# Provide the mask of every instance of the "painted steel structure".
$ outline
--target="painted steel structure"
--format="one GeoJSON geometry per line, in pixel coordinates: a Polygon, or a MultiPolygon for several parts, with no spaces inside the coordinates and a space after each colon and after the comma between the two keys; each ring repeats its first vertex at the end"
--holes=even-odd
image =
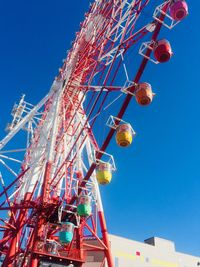
{"type": "Polygon", "coordinates": [[[48,94],[35,106],[27,102],[23,96],[19,104],[14,106],[12,113],[13,121],[7,128],[9,132],[0,142],[0,161],[2,169],[0,178],[3,189],[0,194],[0,212],[8,211],[7,219],[2,214],[0,228],[3,234],[0,244],[0,252],[4,259],[3,266],[39,266],[39,262],[47,260],[78,266],[82,266],[89,251],[102,251],[104,256],[101,263],[102,267],[106,261],[109,267],[114,266],[109,243],[108,235],[99,188],[96,178],[95,169],[101,162],[109,162],[114,172],[115,168],[114,157],[105,151],[119,124],[133,96],[145,68],[149,60],[158,63],[153,60],[151,54],[162,26],[167,26],[170,19],[170,28],[177,24],[169,14],[169,9],[173,1],[160,1],[160,5],[156,6],[159,1],[141,0],[96,0],[85,15],[85,20],[80,26],[80,31],[76,34],[76,38],[54,81],[48,94]],[[116,116],[111,116],[107,124],[110,128],[103,143],[99,145],[96,140],[93,132],[97,121],[101,119],[101,114],[117,101],[119,101],[119,110],[116,116]],[[138,47],[139,54],[143,56],[141,62],[136,71],[135,78],[131,81],[126,63],[128,52],[132,46],[138,47]],[[58,233],[62,230],[62,222],[72,222],[75,226],[72,243],[64,244],[59,241],[58,233]],[[78,215],[77,208],[80,197],[86,195],[90,197],[92,209],[91,215],[83,217],[78,215]],[[153,14],[151,18],[142,16],[144,8],[153,14]],[[96,244],[92,245],[89,239],[96,239],[96,244]],[[142,43],[144,37],[150,41],[142,43]],[[5,180],[11,183],[5,184],[5,180]]]}

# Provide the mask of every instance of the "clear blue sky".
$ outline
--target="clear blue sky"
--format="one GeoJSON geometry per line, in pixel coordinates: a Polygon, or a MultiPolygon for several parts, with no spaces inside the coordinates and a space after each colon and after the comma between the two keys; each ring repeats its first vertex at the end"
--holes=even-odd
{"type": "MultiPolygon", "coordinates": [[[[200,256],[200,210],[199,206],[200,200],[200,108],[199,104],[200,92],[198,83],[200,75],[199,64],[200,59],[199,52],[200,35],[198,26],[200,2],[188,0],[190,11],[189,17],[172,31],[165,31],[161,33],[161,37],[167,37],[171,42],[175,55],[169,63],[156,66],[150,63],[144,73],[144,79],[152,84],[157,95],[152,105],[146,108],[140,108],[133,100],[127,112],[126,119],[134,122],[134,127],[138,134],[133,144],[130,148],[123,150],[117,147],[114,141],[109,145],[109,150],[115,157],[118,170],[114,175],[112,184],[101,189],[108,227],[111,233],[140,241],[152,236],[157,236],[175,241],[177,250],[200,256]]],[[[0,73],[1,79],[0,118],[0,138],[5,135],[4,128],[11,119],[10,112],[15,101],[19,99],[22,93],[27,94],[27,101],[35,104],[47,93],[54,78],[58,71],[66,52],[71,46],[70,42],[74,39],[75,33],[79,28],[79,24],[88,8],[89,1],[83,0],[57,0],[38,0],[30,1],[20,0],[18,1],[0,1],[0,32],[1,36],[0,49],[0,73]]]]}

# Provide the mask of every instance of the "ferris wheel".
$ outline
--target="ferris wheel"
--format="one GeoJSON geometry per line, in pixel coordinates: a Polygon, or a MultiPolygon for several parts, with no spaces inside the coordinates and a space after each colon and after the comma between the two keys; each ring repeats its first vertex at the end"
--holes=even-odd
{"type": "Polygon", "coordinates": [[[0,179],[2,187],[0,194],[0,200],[1,220],[0,229],[3,234],[0,243],[0,251],[3,261],[2,266],[28,266],[35,267],[46,261],[50,262],[76,266],[83,266],[91,252],[100,252],[102,256],[99,266],[114,267],[109,241],[107,228],[99,186],[105,186],[111,182],[113,173],[116,169],[114,158],[107,148],[114,134],[117,143],[121,148],[131,145],[135,132],[130,122],[123,121],[123,116],[133,98],[142,106],[148,105],[152,102],[154,95],[149,81],[144,82],[140,81],[145,68],[149,61],[155,64],[162,63],[169,61],[173,54],[170,42],[165,39],[159,39],[159,34],[162,27],[172,29],[188,15],[188,4],[183,0],[152,1],[148,0],[96,0],[90,7],[70,50],[51,87],[49,92],[37,105],[27,102],[24,94],[12,111],[13,120],[7,127],[8,133],[0,142],[0,162],[1,170],[0,179]],[[135,66],[134,80],[130,76],[130,68],[127,64],[134,46],[135,51],[134,57],[140,58],[141,63],[135,66]],[[100,131],[106,126],[105,138],[102,143],[98,143],[95,132],[100,131]],[[112,114],[113,104],[117,112],[112,114]],[[110,114],[105,120],[105,112],[110,114]]]}

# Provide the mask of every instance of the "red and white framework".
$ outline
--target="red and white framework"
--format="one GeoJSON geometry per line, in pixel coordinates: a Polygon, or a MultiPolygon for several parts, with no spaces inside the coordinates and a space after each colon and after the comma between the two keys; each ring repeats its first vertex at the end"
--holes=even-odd
{"type": "Polygon", "coordinates": [[[85,14],[85,19],[67,56],[48,94],[35,106],[25,101],[23,96],[19,104],[15,106],[12,113],[13,121],[8,127],[9,132],[5,138],[0,141],[1,182],[3,187],[0,197],[1,223],[0,228],[2,235],[0,242],[0,250],[3,260],[2,266],[39,266],[40,261],[48,261],[79,266],[83,266],[90,251],[101,251],[104,256],[100,266],[114,266],[109,244],[108,235],[99,188],[96,178],[95,169],[100,159],[108,158],[115,170],[114,158],[105,151],[116,129],[111,123],[104,143],[100,147],[92,133],[97,121],[101,119],[101,114],[118,100],[119,113],[112,118],[116,127],[122,118],[132,98],[148,61],[151,57],[152,47],[141,43],[144,37],[151,43],[157,40],[161,27],[168,25],[166,20],[171,20],[169,29],[177,24],[169,15],[168,9],[172,1],[136,0],[96,0],[90,7],[89,12],[85,14]],[[60,229],[60,223],[67,220],[72,221],[76,226],[72,242],[68,245],[63,246],[59,242],[57,234],[60,229]],[[126,62],[129,48],[135,45],[141,56],[141,63],[138,67],[134,79],[130,81],[126,62]],[[82,194],[91,196],[92,202],[92,215],[81,219],[77,214],[77,200],[82,194]],[[54,254],[48,252],[45,245],[48,241],[56,244],[54,254]],[[148,10],[148,18],[142,15],[144,10],[148,10]],[[144,47],[139,50],[138,43],[144,47]],[[120,80],[117,74],[120,73],[120,80]]]}

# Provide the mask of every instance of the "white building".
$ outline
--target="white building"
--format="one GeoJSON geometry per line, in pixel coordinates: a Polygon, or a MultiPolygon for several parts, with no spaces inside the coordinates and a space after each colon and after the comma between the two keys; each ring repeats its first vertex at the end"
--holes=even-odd
{"type": "MultiPolygon", "coordinates": [[[[196,257],[191,255],[181,253],[176,251],[174,242],[167,240],[161,238],[155,237],[150,238],[144,241],[144,243],[131,240],[114,235],[110,235],[111,248],[115,263],[115,267],[196,267],[200,266],[200,257],[196,257]]],[[[91,255],[87,259],[91,261],[87,263],[83,266],[88,267],[98,267],[101,265],[98,263],[101,259],[102,255],[91,255]]]]}

